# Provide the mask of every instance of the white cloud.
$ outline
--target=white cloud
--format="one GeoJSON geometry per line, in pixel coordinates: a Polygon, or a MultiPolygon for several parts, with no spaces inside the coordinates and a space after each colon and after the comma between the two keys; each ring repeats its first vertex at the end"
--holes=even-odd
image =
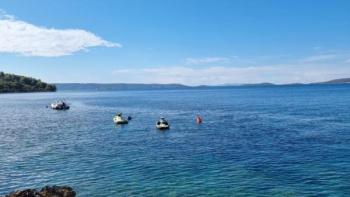
{"type": "Polygon", "coordinates": [[[218,67],[194,68],[186,67],[182,66],[165,68],[130,69],[118,69],[113,71],[113,75],[117,76],[118,82],[131,83],[178,83],[190,85],[197,85],[206,84],[210,85],[225,84],[257,83],[266,82],[270,82],[280,84],[302,82],[306,83],[323,81],[350,76],[350,68],[346,66],[337,67],[335,70],[333,66],[305,65],[273,65],[271,66],[261,66],[239,67],[218,67]]]}
{"type": "Polygon", "coordinates": [[[312,56],[302,59],[303,62],[310,62],[308,63],[315,62],[319,62],[333,60],[338,58],[339,56],[336,54],[321,54],[323,55],[318,55],[312,56]]]}
{"type": "Polygon", "coordinates": [[[230,61],[230,58],[224,57],[203,57],[199,58],[186,58],[185,60],[185,64],[190,65],[199,65],[203,64],[218,63],[226,63],[230,61]]]}
{"type": "Polygon", "coordinates": [[[186,64],[177,66],[134,69],[118,69],[113,71],[113,75],[117,76],[113,82],[136,83],[178,83],[190,85],[199,85],[206,84],[210,85],[227,84],[259,83],[268,82],[279,84],[294,83],[307,83],[327,81],[333,79],[350,77],[350,68],[348,64],[350,61],[350,56],[348,52],[341,52],[329,54],[315,55],[302,58],[292,58],[289,56],[270,56],[264,56],[247,58],[243,58],[231,56],[226,58],[211,58],[191,59],[190,64],[186,64]],[[226,63],[218,64],[222,59],[226,63]],[[203,64],[201,67],[197,67],[196,64],[203,64]],[[215,62],[212,64],[204,64],[207,62],[215,62]]]}
{"type": "Polygon", "coordinates": [[[0,10],[0,53],[10,53],[21,54],[27,56],[31,56],[54,57],[68,55],[92,47],[96,47],[100,46],[105,47],[121,47],[121,45],[117,43],[113,43],[105,40],[88,31],[80,29],[58,29],[36,26],[32,24],[22,21],[16,19],[12,16],[7,14],[3,11],[0,10]]]}
{"type": "Polygon", "coordinates": [[[7,14],[4,10],[0,9],[0,19],[13,19],[16,18],[12,15],[7,14]]]}

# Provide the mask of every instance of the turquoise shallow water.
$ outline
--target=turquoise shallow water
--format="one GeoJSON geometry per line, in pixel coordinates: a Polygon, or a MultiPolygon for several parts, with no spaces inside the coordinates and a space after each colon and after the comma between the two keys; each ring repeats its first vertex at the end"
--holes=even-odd
{"type": "Polygon", "coordinates": [[[78,192],[78,196],[253,196],[350,196],[350,85],[317,85],[306,86],[252,87],[225,89],[158,91],[82,92],[67,92],[24,94],[4,94],[0,96],[0,196],[16,189],[31,187],[41,187],[48,184],[70,185],[78,192]],[[53,111],[44,107],[57,98],[65,98],[71,105],[71,109],[65,112],[53,111]],[[120,111],[134,118],[129,125],[115,126],[112,121],[113,114],[120,111]],[[160,116],[164,116],[171,122],[171,130],[161,133],[155,129],[155,122],[160,116]],[[201,125],[195,125],[195,114],[201,114],[205,122],[201,125]]]}

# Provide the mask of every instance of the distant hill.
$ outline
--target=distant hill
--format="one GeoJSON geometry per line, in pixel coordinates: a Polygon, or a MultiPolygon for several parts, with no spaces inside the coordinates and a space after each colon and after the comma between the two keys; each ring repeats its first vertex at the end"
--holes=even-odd
{"type": "Polygon", "coordinates": [[[243,84],[240,86],[275,86],[276,84],[265,82],[266,83],[262,83],[248,84],[243,84]]]}
{"type": "Polygon", "coordinates": [[[169,90],[182,89],[186,89],[191,88],[191,87],[179,84],[128,84],[122,83],[108,84],[86,83],[57,83],[56,85],[58,90],[61,91],[78,91],[76,90],[83,91],[107,91],[128,90],[169,90]]]}
{"type": "Polygon", "coordinates": [[[56,86],[59,91],[108,91],[131,90],[161,90],[194,89],[226,89],[230,88],[261,87],[285,86],[293,86],[323,84],[341,84],[350,83],[350,78],[343,79],[338,79],[325,82],[313,83],[300,83],[280,84],[266,83],[244,84],[234,84],[212,85],[188,86],[180,84],[141,84],[113,83],[109,84],[97,83],[57,83],[56,86]]]}
{"type": "Polygon", "coordinates": [[[223,85],[209,86],[211,85],[188,86],[180,84],[137,84],[129,83],[131,84],[121,83],[102,84],[96,83],[56,83],[57,90],[62,91],[108,91],[131,90],[168,90],[201,89],[225,89],[234,87],[255,86],[272,86],[275,84],[267,83],[253,84],[231,85],[227,84],[223,85]]]}
{"type": "Polygon", "coordinates": [[[324,82],[321,83],[325,84],[345,84],[350,83],[350,78],[343,78],[339,79],[336,79],[324,82]]]}
{"type": "Polygon", "coordinates": [[[54,85],[48,84],[41,81],[40,80],[28,77],[11,74],[7,74],[2,72],[0,72],[0,93],[11,93],[32,92],[49,92],[56,91],[56,86],[54,85]]]}

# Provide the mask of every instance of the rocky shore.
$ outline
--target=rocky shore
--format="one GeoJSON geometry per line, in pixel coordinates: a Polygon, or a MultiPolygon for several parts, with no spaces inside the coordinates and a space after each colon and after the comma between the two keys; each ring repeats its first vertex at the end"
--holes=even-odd
{"type": "Polygon", "coordinates": [[[36,189],[27,189],[13,192],[8,195],[4,196],[7,197],[74,197],[76,196],[76,192],[70,187],[66,186],[44,186],[40,191],[36,189]]]}

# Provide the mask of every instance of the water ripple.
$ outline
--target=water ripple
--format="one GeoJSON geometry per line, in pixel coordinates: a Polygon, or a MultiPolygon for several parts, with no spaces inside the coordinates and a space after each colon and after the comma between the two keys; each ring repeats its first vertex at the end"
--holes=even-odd
{"type": "Polygon", "coordinates": [[[79,196],[346,196],[350,195],[349,183],[350,177],[350,104],[350,86],[307,86],[301,87],[240,88],[221,90],[173,91],[77,92],[69,92],[26,94],[12,94],[0,95],[0,176],[0,196],[13,190],[29,187],[41,187],[48,184],[70,185],[78,191],[79,196]],[[52,111],[45,106],[57,98],[66,98],[73,107],[67,112],[52,111]],[[112,123],[113,114],[120,111],[134,118],[129,125],[117,126],[112,123]],[[165,133],[157,131],[154,125],[159,116],[165,116],[171,122],[171,129],[165,133]],[[195,124],[194,118],[197,113],[204,117],[204,124],[200,125],[195,124]]]}

